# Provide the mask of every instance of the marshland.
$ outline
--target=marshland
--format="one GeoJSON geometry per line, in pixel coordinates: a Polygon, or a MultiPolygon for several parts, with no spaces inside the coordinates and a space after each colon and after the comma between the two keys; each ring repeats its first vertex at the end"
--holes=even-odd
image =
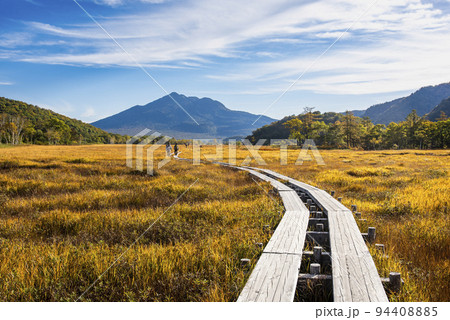
{"type": "MultiPolygon", "coordinates": [[[[240,266],[240,258],[249,258],[253,267],[262,251],[257,243],[266,244],[271,236],[264,226],[275,229],[284,211],[278,198],[269,196],[270,187],[241,172],[211,164],[194,165],[190,162],[173,160],[152,176],[125,166],[125,145],[49,146],[24,146],[1,148],[0,157],[0,301],[109,301],[236,301],[251,271],[240,266]]],[[[295,148],[289,150],[288,165],[280,165],[280,151],[275,147],[262,147],[259,151],[268,168],[323,189],[335,191],[346,206],[357,205],[365,220],[358,221],[361,231],[365,233],[369,225],[377,228],[377,242],[386,245],[386,255],[382,255],[371,245],[370,249],[381,277],[392,271],[400,272],[405,282],[400,293],[388,296],[391,301],[448,301],[450,276],[449,189],[450,152],[445,150],[420,151],[416,150],[372,151],[344,150],[319,150],[326,165],[318,165],[313,158],[299,166],[294,164],[300,150],[295,148]]],[[[242,146],[237,149],[237,165],[241,163],[250,153],[242,146]]],[[[182,146],[182,157],[192,158],[192,147],[182,146]]],[[[201,154],[215,154],[214,146],[204,146],[201,154]]],[[[228,161],[228,148],[224,147],[224,162],[228,161]]],[[[157,156],[163,157],[163,149],[157,156]]]]}

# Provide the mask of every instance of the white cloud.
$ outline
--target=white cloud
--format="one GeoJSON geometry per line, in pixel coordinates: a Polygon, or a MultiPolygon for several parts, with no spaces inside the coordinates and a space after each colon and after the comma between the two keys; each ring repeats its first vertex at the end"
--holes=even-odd
{"type": "Polygon", "coordinates": [[[94,1],[96,4],[112,6],[116,6],[121,5],[123,4],[123,0],[94,0],[94,1]]]}
{"type": "Polygon", "coordinates": [[[123,5],[128,2],[129,3],[135,2],[139,2],[153,4],[159,4],[169,1],[167,0],[121,0],[93,0],[95,4],[104,5],[115,7],[123,5]]]}
{"type": "Polygon", "coordinates": [[[28,33],[22,32],[16,32],[12,33],[0,35],[0,47],[10,48],[22,45],[26,45],[30,44],[32,40],[32,36],[28,33]]]}
{"type": "MultiPolygon", "coordinates": [[[[403,10],[383,10],[376,8],[377,14],[373,13],[359,22],[350,30],[353,43],[339,43],[310,68],[309,72],[296,84],[292,90],[304,90],[332,94],[363,94],[389,92],[408,90],[431,84],[436,84],[449,81],[450,60],[446,58],[450,48],[450,42],[446,41],[449,33],[449,16],[427,4],[416,3],[403,10]]],[[[300,53],[298,58],[288,58],[245,66],[240,66],[226,74],[210,75],[211,78],[224,81],[239,82],[257,81],[258,89],[249,89],[248,93],[260,94],[282,92],[305,70],[309,68],[320,52],[304,55],[300,53]]],[[[327,31],[337,37],[341,33],[327,31]]],[[[337,26],[328,30],[340,30],[337,26]]],[[[321,25],[309,27],[313,30],[321,25]]]]}
{"type": "Polygon", "coordinates": [[[11,82],[1,82],[0,80],[0,85],[9,86],[14,84],[11,82]]]}
{"type": "Polygon", "coordinates": [[[315,36],[318,38],[331,39],[335,39],[339,37],[343,38],[341,39],[349,38],[351,34],[348,32],[342,32],[339,31],[335,32],[325,32],[317,33],[315,36]]]}
{"type": "MultiPolygon", "coordinates": [[[[404,90],[438,81],[448,81],[450,63],[447,57],[450,47],[448,36],[450,32],[450,16],[428,0],[379,0],[359,21],[353,22],[371,3],[358,0],[323,0],[319,1],[271,0],[248,1],[232,0],[220,3],[206,0],[192,0],[174,3],[170,6],[133,15],[99,18],[99,23],[137,60],[145,66],[179,67],[200,68],[206,64],[214,64],[221,71],[208,77],[217,81],[245,82],[251,92],[253,86],[258,86],[258,91],[270,92],[283,90],[307,68],[321,52],[352,24],[354,25],[337,44],[313,66],[307,74],[293,89],[332,93],[369,93],[404,90]],[[226,68],[218,64],[216,57],[223,58],[226,68]]],[[[39,22],[29,22],[29,26],[33,31],[33,36],[49,37],[46,42],[50,45],[58,45],[57,41],[64,41],[59,54],[16,52],[9,54],[22,61],[57,64],[87,65],[111,65],[130,66],[135,64],[96,25],[90,22],[83,25],[55,25],[39,22]]],[[[95,0],[106,5],[115,6],[131,3],[132,0],[95,0]]],[[[25,35],[23,39],[9,38],[10,43],[30,41],[25,35]]],[[[159,3],[164,1],[152,0],[135,0],[140,2],[159,3]]]]}

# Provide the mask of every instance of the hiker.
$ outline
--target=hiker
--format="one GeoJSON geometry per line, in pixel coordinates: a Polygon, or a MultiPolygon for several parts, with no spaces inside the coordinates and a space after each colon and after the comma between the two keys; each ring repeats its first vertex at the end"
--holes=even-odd
{"type": "Polygon", "coordinates": [[[174,154],[176,158],[178,155],[179,149],[177,143],[175,143],[174,148],[174,154]]]}
{"type": "Polygon", "coordinates": [[[169,157],[171,156],[171,146],[169,141],[167,142],[166,143],[166,156],[169,157]]]}

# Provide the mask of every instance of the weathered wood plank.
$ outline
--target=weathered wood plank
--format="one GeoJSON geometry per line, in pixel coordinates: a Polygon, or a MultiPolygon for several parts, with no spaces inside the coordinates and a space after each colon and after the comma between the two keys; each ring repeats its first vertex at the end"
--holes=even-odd
{"type": "Polygon", "coordinates": [[[264,181],[269,182],[278,192],[282,200],[286,211],[275,231],[264,250],[239,297],[238,302],[251,301],[262,301],[266,302],[279,301],[292,302],[294,298],[297,285],[299,269],[301,264],[302,254],[308,223],[309,211],[303,203],[295,191],[284,184],[257,171],[245,167],[244,170],[264,181]]]}
{"type": "Polygon", "coordinates": [[[381,282],[378,281],[379,277],[375,264],[365,243],[359,231],[359,229],[353,217],[353,215],[348,209],[345,215],[347,224],[347,228],[352,239],[352,243],[354,247],[354,250],[358,257],[358,262],[361,269],[361,273],[364,279],[364,282],[366,286],[369,297],[369,301],[388,301],[385,291],[381,282]]]}
{"type": "Polygon", "coordinates": [[[330,242],[332,258],[333,289],[335,302],[364,301],[370,301],[387,302],[388,300],[372,258],[369,251],[363,240],[358,227],[349,209],[340,211],[328,211],[330,238],[330,242]]]}
{"type": "Polygon", "coordinates": [[[270,240],[264,249],[264,253],[279,253],[296,254],[301,256],[304,244],[308,222],[308,214],[306,210],[299,210],[295,211],[286,211],[283,218],[276,229],[270,240]]]}
{"type": "Polygon", "coordinates": [[[287,191],[279,192],[279,194],[283,202],[284,208],[285,206],[286,211],[292,211],[301,210],[306,212],[310,212],[308,210],[299,197],[296,192],[291,189],[291,191],[287,191]]]}
{"type": "Polygon", "coordinates": [[[268,176],[257,171],[245,168],[242,168],[242,170],[249,172],[249,173],[258,178],[261,180],[268,182],[278,191],[292,191],[294,190],[290,188],[284,184],[272,178],[268,177],[268,176]]]}
{"type": "Polygon", "coordinates": [[[237,301],[242,302],[292,302],[294,298],[297,284],[300,265],[301,261],[301,257],[297,255],[287,254],[263,253],[257,263],[237,301]]]}

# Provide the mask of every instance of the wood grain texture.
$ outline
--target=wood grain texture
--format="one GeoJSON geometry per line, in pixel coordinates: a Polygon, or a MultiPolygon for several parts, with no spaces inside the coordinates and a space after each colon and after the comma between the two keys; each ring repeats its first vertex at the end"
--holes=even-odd
{"type": "Polygon", "coordinates": [[[299,255],[301,257],[306,235],[306,232],[308,224],[308,216],[307,212],[298,210],[299,211],[286,211],[283,218],[279,224],[267,245],[264,249],[264,253],[282,253],[299,255]]]}
{"type": "Polygon", "coordinates": [[[292,302],[294,298],[297,284],[299,271],[301,260],[301,256],[289,254],[269,253],[263,253],[257,263],[246,284],[237,301],[240,302],[292,302]]]}

